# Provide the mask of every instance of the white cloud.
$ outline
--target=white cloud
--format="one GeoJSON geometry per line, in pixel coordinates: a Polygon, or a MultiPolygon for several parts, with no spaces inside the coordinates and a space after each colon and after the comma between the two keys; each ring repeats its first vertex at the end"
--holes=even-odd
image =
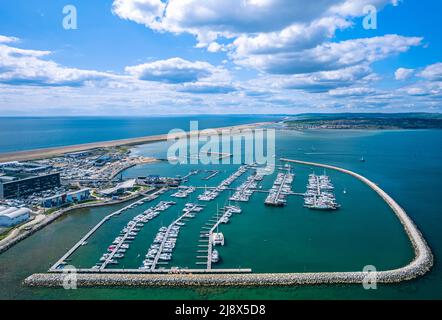
{"type": "Polygon", "coordinates": [[[208,78],[217,72],[217,68],[207,62],[199,61],[192,62],[179,58],[170,58],[172,59],[153,61],[155,62],[146,63],[134,66],[125,67],[126,72],[137,77],[137,78],[141,80],[156,81],[170,83],[177,83],[194,82],[204,78],[208,78]]]}
{"type": "Polygon", "coordinates": [[[30,50],[17,48],[2,44],[0,44],[0,82],[16,85],[29,85],[52,86],[79,86],[84,85],[90,81],[99,81],[115,77],[108,73],[101,72],[90,70],[85,70],[63,67],[53,61],[43,59],[51,54],[51,51],[30,50]]]}
{"type": "Polygon", "coordinates": [[[334,70],[362,64],[363,65],[387,58],[392,55],[407,51],[410,47],[420,45],[422,38],[414,37],[405,37],[397,35],[387,35],[380,37],[376,37],[348,40],[336,43],[327,42],[311,49],[274,54],[256,55],[235,55],[234,58],[237,63],[244,66],[253,67],[269,73],[282,74],[286,74],[309,73],[319,71],[334,70]]]}
{"type": "Polygon", "coordinates": [[[168,0],[167,5],[159,0],[115,0],[113,4],[113,12],[124,19],[129,19],[153,29],[174,32],[187,32],[195,35],[201,40],[216,39],[219,35],[230,36],[245,33],[268,32],[280,30],[295,22],[308,22],[320,16],[334,4],[342,3],[344,0],[318,0],[314,1],[294,0],[225,0],[221,1],[213,0],[168,0]]]}
{"type": "Polygon", "coordinates": [[[19,40],[19,39],[15,37],[11,37],[2,35],[0,35],[0,43],[7,43],[18,42],[19,40]]]}
{"type": "Polygon", "coordinates": [[[296,89],[315,93],[326,92],[330,90],[342,87],[346,87],[354,85],[358,83],[366,83],[372,81],[376,76],[372,73],[370,68],[362,66],[358,66],[332,71],[325,71],[306,74],[302,74],[285,77],[278,77],[279,81],[275,81],[275,78],[270,78],[274,85],[287,89],[296,89]]]}
{"type": "Polygon", "coordinates": [[[251,35],[241,35],[232,43],[235,50],[235,55],[240,56],[264,54],[271,54],[290,51],[297,51],[315,47],[316,46],[332,36],[337,28],[342,28],[350,25],[346,20],[338,18],[322,18],[307,25],[295,24],[276,32],[265,33],[261,33],[255,36],[251,35]]]}
{"type": "Polygon", "coordinates": [[[208,51],[213,53],[218,52],[223,50],[223,51],[225,50],[224,46],[216,42],[211,42],[207,48],[208,51]]]}
{"type": "Polygon", "coordinates": [[[233,85],[229,83],[217,83],[203,82],[194,83],[184,84],[182,87],[178,88],[178,91],[183,92],[197,94],[224,94],[234,92],[238,89],[233,85]]]}
{"type": "Polygon", "coordinates": [[[442,81],[442,63],[440,62],[433,64],[428,66],[418,74],[421,77],[431,81],[442,81]]]}
{"type": "Polygon", "coordinates": [[[237,62],[272,72],[272,66],[266,67],[267,63],[284,64],[287,59],[290,64],[297,58],[293,53],[323,45],[325,41],[333,37],[336,30],[350,27],[352,23],[351,19],[364,15],[364,5],[375,5],[380,11],[386,4],[398,4],[393,0],[318,0],[314,1],[294,0],[207,0],[202,2],[197,0],[167,0],[167,5],[159,0],[115,0],[113,6],[113,12],[120,17],[145,25],[154,30],[176,33],[189,33],[195,35],[198,41],[197,47],[207,47],[209,52],[217,52],[221,50],[229,50],[232,56],[237,62]],[[220,37],[233,40],[228,44],[222,45],[215,41],[220,37]],[[275,53],[280,55],[274,58],[275,53]]]}
{"type": "Polygon", "coordinates": [[[398,68],[395,72],[395,79],[398,80],[406,80],[410,78],[414,73],[414,69],[400,68],[398,68]]]}
{"type": "Polygon", "coordinates": [[[355,87],[353,88],[342,88],[330,90],[328,94],[334,97],[346,98],[351,97],[364,97],[375,94],[376,90],[372,88],[366,87],[355,87]]]}
{"type": "Polygon", "coordinates": [[[155,30],[160,29],[160,25],[159,20],[161,18],[167,5],[160,0],[114,0],[112,9],[115,14],[124,19],[131,20],[136,22],[140,24],[143,24],[155,30]]]}

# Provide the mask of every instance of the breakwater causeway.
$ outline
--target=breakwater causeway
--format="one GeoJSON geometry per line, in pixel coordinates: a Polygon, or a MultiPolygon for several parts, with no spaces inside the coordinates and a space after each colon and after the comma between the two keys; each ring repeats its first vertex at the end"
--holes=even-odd
{"type": "MultiPolygon", "coordinates": [[[[393,270],[377,271],[376,274],[362,271],[346,272],[284,273],[260,273],[226,274],[219,273],[207,274],[193,274],[189,273],[183,274],[125,273],[79,273],[76,276],[78,287],[146,287],[165,286],[170,287],[193,286],[280,286],[326,284],[362,284],[367,277],[371,282],[375,278],[378,283],[395,283],[413,279],[424,274],[430,270],[433,264],[433,256],[430,249],[418,228],[400,205],[393,200],[385,191],[368,179],[354,172],[338,167],[322,164],[281,158],[281,161],[326,168],[339,171],[352,176],[365,183],[379,195],[390,207],[400,221],[414,249],[415,256],[411,262],[405,266],[393,270]]],[[[61,273],[43,273],[32,275],[23,281],[25,285],[35,287],[62,287],[66,275],[61,273]]]]}

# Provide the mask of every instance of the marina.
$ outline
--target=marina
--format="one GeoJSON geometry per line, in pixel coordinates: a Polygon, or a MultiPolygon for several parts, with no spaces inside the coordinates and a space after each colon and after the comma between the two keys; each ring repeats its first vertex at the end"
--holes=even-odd
{"type": "MultiPolygon", "coordinates": [[[[175,192],[166,193],[167,189],[161,189],[113,213],[122,216],[147,202],[161,197],[160,203],[138,214],[133,214],[120,231],[108,245],[107,250],[92,268],[78,268],[79,272],[86,274],[103,274],[111,276],[117,274],[214,274],[214,284],[218,281],[216,276],[223,273],[242,274],[251,273],[255,269],[256,263],[239,262],[243,259],[239,256],[232,257],[230,244],[236,244],[238,235],[232,236],[231,231],[236,224],[231,223],[233,216],[241,213],[243,209],[230,203],[241,202],[247,206],[252,199],[251,195],[256,192],[257,199],[263,199],[267,206],[288,207],[287,198],[292,195],[304,196],[304,208],[313,209],[306,205],[306,199],[332,199],[334,187],[328,174],[316,175],[311,173],[307,175],[307,192],[298,194],[292,190],[295,174],[292,165],[276,165],[274,173],[267,174],[255,165],[242,165],[232,172],[226,174],[226,178],[219,177],[217,186],[200,186],[207,180],[202,177],[194,177],[185,184],[178,186],[175,192]],[[153,234],[148,248],[143,254],[138,250],[133,252],[132,243],[137,239],[139,234],[151,220],[157,220],[161,213],[172,209],[168,217],[176,216],[164,226],[162,221],[153,234]],[[189,239],[193,239],[196,256],[192,266],[184,256],[189,256],[189,251],[183,251],[183,247],[189,248],[189,239]],[[131,252],[131,257],[142,255],[143,259],[139,267],[133,267],[133,263],[129,260],[120,267],[121,262],[131,252]],[[202,191],[193,202],[185,202],[192,193],[202,191]],[[197,227],[199,227],[198,238],[191,236],[197,227]],[[261,186],[267,186],[273,180],[272,186],[268,191],[261,186]],[[214,216],[207,216],[210,210],[217,212],[214,216]],[[182,242],[187,242],[186,246],[177,246],[182,242]],[[244,175],[251,170],[255,170],[249,175],[244,175]],[[234,191],[231,195],[224,191],[234,191]],[[216,206],[216,210],[206,208],[216,206]],[[220,202],[224,205],[217,209],[220,202]],[[170,201],[174,197],[177,202],[170,201]],[[196,183],[200,179],[200,184],[196,183]]],[[[59,273],[67,263],[72,250],[60,262],[48,271],[52,273],[59,273]]],[[[80,247],[88,247],[90,233],[81,240],[80,247]]],[[[238,224],[243,225],[251,218],[247,215],[238,220],[238,224]]],[[[104,224],[106,220],[90,231],[93,233],[104,224]]],[[[254,273],[261,279],[261,272],[258,267],[254,273]]],[[[237,245],[233,245],[234,250],[237,245]]]]}
{"type": "MultiPolygon", "coordinates": [[[[167,189],[162,188],[131,204],[113,213],[112,215],[121,215],[157,198],[162,197],[158,204],[134,216],[123,225],[118,233],[110,242],[96,264],[89,269],[85,268],[79,268],[91,272],[109,272],[109,270],[123,270],[127,272],[166,273],[196,269],[187,265],[188,259],[183,258],[183,253],[179,254],[180,258],[175,262],[174,255],[177,245],[180,241],[182,228],[192,229],[191,221],[206,214],[201,214],[206,206],[216,206],[216,216],[202,218],[204,222],[195,222],[200,225],[199,239],[195,245],[196,255],[195,265],[207,271],[220,269],[229,270],[253,270],[249,268],[243,268],[232,265],[220,254],[225,250],[220,250],[216,247],[223,247],[227,243],[225,233],[219,230],[221,226],[229,226],[233,215],[241,213],[243,209],[231,203],[240,202],[246,204],[251,201],[251,196],[256,192],[261,196],[265,196],[265,204],[269,206],[283,207],[287,205],[287,197],[291,195],[306,196],[306,193],[296,193],[292,191],[292,184],[294,180],[293,168],[289,165],[281,165],[275,166],[275,171],[265,168],[261,168],[255,164],[239,166],[236,170],[230,173],[215,186],[211,186],[194,184],[198,179],[203,183],[208,180],[203,177],[196,177],[197,170],[191,170],[184,181],[192,184],[182,184],[166,195],[167,189]],[[132,245],[140,233],[151,220],[158,220],[157,216],[169,209],[174,217],[168,224],[164,225],[161,218],[161,223],[151,237],[150,245],[144,253],[137,253],[144,258],[138,267],[133,266],[134,263],[126,259],[126,255],[134,250],[132,245]],[[270,190],[264,190],[260,184],[267,184],[272,176],[276,177],[270,190]],[[200,192],[195,202],[183,202],[195,192],[200,192]],[[219,202],[225,202],[222,208],[218,209],[219,202]],[[122,261],[126,261],[123,268],[119,267],[122,261]],[[195,176],[192,180],[188,180],[191,176],[195,176]],[[251,175],[245,175],[249,170],[251,175]],[[225,264],[231,265],[226,269],[225,264]],[[171,201],[174,197],[177,202],[171,201]]],[[[324,193],[326,188],[331,189],[331,181],[324,175],[320,178],[320,186],[312,187],[308,190],[319,190],[324,193]]],[[[93,228],[92,232],[82,239],[82,245],[86,244],[91,235],[107,221],[106,219],[93,228]]],[[[50,269],[51,272],[59,272],[66,263],[62,263],[50,269]]],[[[211,174],[221,175],[220,170],[210,170],[211,174]]],[[[64,262],[76,249],[63,257],[64,262]]],[[[131,254],[132,259],[139,250],[131,254]]],[[[310,175],[309,182],[313,181],[310,175]]]]}
{"type": "Polygon", "coordinates": [[[108,264],[118,264],[118,259],[124,258],[125,253],[130,247],[130,243],[134,240],[138,233],[144,225],[144,224],[157,217],[161,212],[166,210],[176,203],[172,202],[160,202],[157,206],[150,208],[143,213],[138,215],[128,222],[128,223],[123,229],[118,237],[116,237],[112,244],[108,248],[108,253],[103,254],[103,255],[100,259],[101,264],[99,263],[91,268],[101,270],[105,269],[108,264]]]}
{"type": "Polygon", "coordinates": [[[207,270],[212,270],[212,264],[218,263],[220,259],[219,252],[212,247],[219,245],[224,246],[225,242],[224,234],[219,231],[219,226],[221,223],[225,224],[229,222],[229,220],[233,213],[238,214],[242,212],[241,207],[229,205],[217,211],[216,219],[214,225],[210,228],[208,232],[203,232],[200,236],[208,238],[207,247],[207,251],[202,251],[208,254],[205,256],[197,257],[205,259],[207,260],[206,266],[207,270]]]}
{"type": "Polygon", "coordinates": [[[178,188],[178,192],[172,194],[171,196],[177,198],[186,198],[196,190],[196,188],[192,186],[181,186],[178,188]]]}
{"type": "Polygon", "coordinates": [[[203,207],[199,205],[191,203],[187,203],[182,211],[184,212],[179,218],[174,221],[167,227],[161,227],[155,238],[155,239],[148,252],[146,255],[146,260],[143,261],[143,265],[140,269],[146,269],[155,270],[159,261],[170,261],[172,257],[172,252],[175,246],[178,236],[180,228],[186,224],[180,221],[182,221],[187,218],[194,218],[195,214],[203,210],[203,207]]]}
{"type": "Polygon", "coordinates": [[[208,176],[203,178],[203,180],[209,180],[211,179],[220,173],[220,171],[218,170],[209,170],[205,172],[209,173],[209,175],[208,176]]]}
{"type": "Polygon", "coordinates": [[[288,171],[283,173],[278,173],[277,176],[269,193],[265,200],[265,205],[278,207],[287,205],[287,195],[291,194],[291,185],[294,179],[294,175],[291,171],[290,165],[283,170],[288,171]]]}
{"type": "MultiPolygon", "coordinates": [[[[242,212],[241,208],[229,204],[217,211],[216,216],[209,218],[202,228],[197,253],[198,264],[205,268],[167,267],[168,262],[172,259],[172,253],[179,238],[180,228],[186,226],[188,221],[203,211],[203,207],[193,203],[186,203],[180,216],[167,226],[160,228],[148,252],[149,256],[153,260],[138,269],[103,268],[79,269],[84,286],[97,285],[96,279],[102,279],[101,285],[111,285],[121,277],[120,283],[127,281],[140,286],[175,285],[191,286],[196,285],[229,285],[239,286],[243,285],[264,286],[276,283],[280,285],[332,283],[358,283],[366,275],[362,272],[306,273],[281,273],[277,274],[253,272],[251,268],[214,268],[222,259],[218,246],[223,247],[226,243],[225,233],[219,230],[221,225],[227,225],[231,217],[242,212]]],[[[385,283],[400,281],[414,277],[427,271],[432,262],[432,256],[425,242],[410,221],[403,210],[387,195],[380,190],[375,184],[356,174],[345,171],[364,181],[380,194],[403,222],[406,230],[415,249],[416,257],[409,265],[398,269],[379,272],[378,280],[385,283]]],[[[104,262],[112,265],[114,261],[118,261],[128,248],[123,240],[136,235],[138,229],[142,229],[144,221],[138,214],[127,226],[115,240],[112,257],[108,256],[104,262]]],[[[329,177],[325,174],[320,177],[310,173],[309,178],[310,190],[322,191],[333,190],[329,177]]],[[[53,275],[34,275],[26,280],[28,285],[49,285],[58,279],[55,274],[62,272],[62,267],[50,270],[53,275]]],[[[158,205],[149,209],[145,213],[151,213],[155,210],[166,210],[175,204],[161,201],[158,205]]],[[[278,171],[277,176],[277,186],[289,184],[278,171]]],[[[142,204],[142,201],[137,201],[121,210],[130,210],[142,204]]],[[[283,175],[291,174],[289,169],[283,175]]],[[[86,239],[81,243],[87,246],[86,239]]]]}
{"type": "MultiPolygon", "coordinates": [[[[253,175],[248,177],[246,181],[237,188],[235,193],[229,198],[230,201],[247,202],[249,201],[254,191],[254,190],[258,188],[258,181],[261,181],[256,179],[257,175],[253,176],[253,175]]],[[[262,177],[258,175],[258,178],[262,177]]]]}
{"type": "Polygon", "coordinates": [[[84,236],[69,250],[48,270],[53,271],[60,269],[62,269],[69,257],[79,248],[86,245],[90,237],[104,224],[109,221],[112,217],[120,215],[124,211],[131,209],[147,201],[147,202],[151,201],[164,192],[164,189],[159,189],[159,190],[144,198],[136,202],[124,207],[123,208],[112,213],[106,216],[96,225],[84,236]]]}
{"type": "Polygon", "coordinates": [[[241,166],[237,171],[224,180],[216,187],[208,190],[206,189],[204,193],[198,196],[198,200],[203,201],[211,201],[218,197],[221,192],[228,189],[229,186],[237,179],[241,176],[248,170],[247,166],[241,166]]]}
{"type": "Polygon", "coordinates": [[[304,206],[310,209],[317,210],[335,210],[339,209],[340,205],[336,201],[335,196],[333,192],[334,188],[324,169],[324,174],[319,176],[315,174],[310,174],[307,187],[307,190],[304,196],[304,206]]]}
{"type": "MultiPolygon", "coordinates": [[[[104,224],[64,262],[77,268],[80,288],[67,295],[61,290],[38,288],[31,289],[21,285],[24,276],[41,272],[62,256],[103,218],[110,213],[122,209],[119,205],[75,210],[35,234],[20,245],[2,254],[0,261],[5,270],[13,270],[9,267],[20,263],[25,270],[14,278],[14,272],[7,271],[2,283],[13,290],[2,295],[31,298],[35,295],[49,299],[60,297],[99,297],[100,288],[82,289],[83,286],[113,286],[114,297],[165,298],[170,295],[170,289],[158,288],[154,291],[143,287],[159,285],[172,287],[195,285],[215,286],[248,284],[248,286],[277,284],[281,285],[300,284],[353,281],[347,272],[360,272],[362,265],[373,264],[381,271],[395,270],[415,259],[414,251],[401,224],[382,199],[366,185],[349,175],[327,168],[327,175],[333,184],[336,200],[342,207],[332,215],[304,207],[304,195],[310,174],[315,171],[319,175],[323,172],[309,164],[290,163],[296,176],[291,188],[300,196],[287,195],[287,206],[277,208],[262,205],[280,170],[264,175],[250,200],[240,204],[246,215],[231,218],[229,223],[219,225],[219,231],[224,235],[225,245],[212,247],[218,251],[219,260],[207,271],[207,259],[198,259],[202,264],[195,264],[195,255],[207,256],[207,248],[208,238],[199,238],[203,227],[211,227],[215,222],[216,205],[225,206],[230,195],[250,176],[245,174],[213,200],[204,202],[207,207],[181,228],[169,265],[158,264],[157,270],[139,269],[150,245],[161,226],[167,226],[178,217],[186,202],[197,202],[196,196],[203,192],[204,188],[213,189],[240,167],[216,166],[202,168],[222,171],[209,181],[203,180],[204,174],[190,176],[182,186],[193,186],[196,190],[187,199],[170,197],[180,189],[172,188],[155,199],[153,205],[160,201],[176,200],[177,204],[143,226],[139,232],[117,265],[110,264],[101,271],[91,269],[127,223],[137,215],[145,211],[147,203],[126,210],[104,224]],[[334,273],[333,279],[325,278],[324,273],[334,273]],[[53,243],[50,250],[43,249],[49,241],[53,243]],[[126,289],[118,286],[130,286],[130,295],[126,289]],[[242,277],[247,273],[252,277],[242,277]]],[[[325,155],[308,155],[298,158],[338,164],[365,175],[390,192],[395,182],[376,178],[377,174],[401,176],[405,173],[411,182],[418,182],[412,171],[388,171],[388,167],[366,151],[353,151],[340,145],[327,148],[327,144],[312,143],[311,139],[300,145],[301,151],[294,149],[292,153],[301,153],[313,144],[325,155]],[[345,160],[343,156],[333,154],[336,148],[354,156],[345,160]],[[369,161],[363,164],[358,161],[362,153],[369,161]]],[[[255,288],[231,288],[227,290],[188,288],[179,289],[183,298],[205,297],[209,293],[219,298],[236,296],[242,292],[283,296],[289,298],[295,294],[309,295],[313,287],[298,285],[296,289],[255,288]]],[[[123,173],[123,180],[151,175],[168,176],[185,176],[191,170],[201,170],[201,166],[170,166],[165,161],[152,164],[133,167],[123,173]]],[[[26,283],[35,286],[55,284],[59,288],[63,268],[44,275],[37,275],[26,283]]],[[[368,297],[365,291],[346,288],[359,286],[339,286],[327,285],[326,293],[332,291],[338,294],[350,291],[357,297],[368,297]]],[[[391,286],[385,285],[375,295],[402,295],[395,287],[408,288],[408,283],[391,286]]],[[[394,192],[398,202],[406,208],[416,209],[410,201],[394,192]]],[[[391,281],[401,281],[414,275],[406,271],[402,277],[393,276],[391,281]]],[[[379,145],[384,140],[371,137],[370,141],[379,145]]],[[[277,162],[274,169],[283,169],[285,162],[277,162]]],[[[418,221],[425,234],[428,230],[418,221]]],[[[283,146],[287,155],[290,146],[283,146]]],[[[316,290],[324,293],[323,285],[316,290]]],[[[423,283],[418,278],[415,283],[423,283]]],[[[401,190],[408,188],[404,184],[401,190]]]]}

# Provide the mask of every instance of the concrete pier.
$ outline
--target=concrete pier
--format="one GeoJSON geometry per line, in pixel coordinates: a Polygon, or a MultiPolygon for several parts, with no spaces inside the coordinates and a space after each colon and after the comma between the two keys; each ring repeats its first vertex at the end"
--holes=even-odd
{"type": "MultiPolygon", "coordinates": [[[[64,262],[69,257],[80,247],[106,222],[112,217],[120,214],[124,211],[128,209],[133,207],[134,203],[129,205],[106,216],[96,225],[84,236],[64,255],[49,269],[49,272],[52,272],[58,269],[64,262]]],[[[138,201],[139,202],[150,201],[152,197],[162,192],[162,189],[157,191],[138,201]]]]}
{"type": "Polygon", "coordinates": [[[163,250],[166,242],[167,242],[171,229],[179,222],[185,218],[187,214],[193,211],[199,205],[195,205],[187,209],[184,214],[183,214],[169,225],[162,241],[160,245],[160,247],[157,253],[151,266],[151,270],[155,270],[163,250]]]}

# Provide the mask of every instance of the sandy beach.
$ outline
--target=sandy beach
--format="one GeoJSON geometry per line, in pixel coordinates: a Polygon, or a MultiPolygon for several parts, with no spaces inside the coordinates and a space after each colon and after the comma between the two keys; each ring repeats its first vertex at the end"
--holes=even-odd
{"type": "MultiPolygon", "coordinates": [[[[123,146],[130,146],[156,142],[167,141],[168,134],[164,134],[160,135],[154,135],[135,138],[116,140],[97,142],[74,145],[58,147],[45,148],[22,151],[4,153],[0,153],[0,162],[17,161],[27,161],[53,157],[68,153],[76,152],[99,148],[105,148],[123,146]]],[[[209,129],[199,130],[199,132],[187,132],[187,135],[192,135],[198,133],[206,134],[203,131],[210,130],[214,130],[219,133],[224,130],[239,131],[247,129],[253,129],[265,125],[271,124],[271,122],[260,122],[258,123],[254,123],[228,127],[224,127],[209,129]]],[[[174,136],[179,138],[179,133],[174,136]]]]}

